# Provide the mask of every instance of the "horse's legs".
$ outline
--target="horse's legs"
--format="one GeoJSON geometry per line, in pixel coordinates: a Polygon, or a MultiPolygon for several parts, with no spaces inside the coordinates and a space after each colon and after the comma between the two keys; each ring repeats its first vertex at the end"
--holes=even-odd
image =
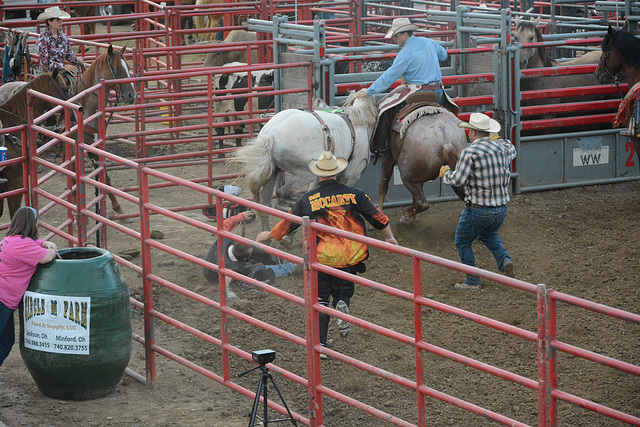
{"type": "MultiPolygon", "coordinates": [[[[235,128],[234,127],[234,131],[235,135],[239,135],[243,133],[244,129],[243,130],[243,126],[239,126],[235,128]]],[[[242,139],[243,138],[236,138],[236,147],[241,147],[242,139]]]]}
{"type": "Polygon", "coordinates": [[[7,199],[7,204],[9,209],[10,217],[10,218],[14,218],[13,217],[16,212],[21,206],[22,200],[22,196],[15,196],[7,199]]]}
{"type": "MultiPolygon", "coordinates": [[[[277,171],[273,176],[263,187],[262,192],[260,192],[256,201],[256,197],[254,194],[254,202],[257,201],[263,205],[270,207],[272,206],[272,197],[278,176],[277,171]]],[[[261,219],[262,231],[268,231],[271,229],[269,223],[269,214],[261,212],[256,212],[257,216],[261,219]]]]}
{"type": "Polygon", "coordinates": [[[395,162],[391,153],[388,151],[383,154],[382,159],[382,163],[381,167],[382,169],[381,180],[379,186],[379,197],[378,208],[382,209],[384,200],[388,191],[389,183],[392,177],[395,162]]]}
{"type": "MultiPolygon", "coordinates": [[[[107,196],[111,202],[112,208],[117,214],[121,215],[125,214],[124,213],[122,209],[121,206],[117,200],[115,195],[111,192],[106,192],[107,196]]],[[[111,182],[110,178],[108,174],[105,174],[106,178],[106,184],[111,187],[111,182]]]]}
{"type": "MultiPolygon", "coordinates": [[[[114,194],[108,191],[106,194],[111,202],[112,209],[119,215],[123,215],[124,213],[121,207],[114,194]]],[[[99,166],[98,157],[95,153],[88,152],[88,156],[93,166],[94,170],[99,166]]],[[[108,174],[105,171],[105,182],[107,186],[112,186],[111,180],[108,174]]]]}
{"type": "Polygon", "coordinates": [[[413,199],[412,205],[403,212],[403,216],[408,219],[409,219],[419,213],[428,209],[429,205],[423,192],[423,183],[407,182],[403,180],[405,187],[409,190],[412,195],[413,199]]]}
{"type": "MultiPolygon", "coordinates": [[[[219,127],[217,128],[216,129],[216,135],[217,137],[221,137],[224,136],[225,130],[225,128],[223,127],[219,127]]],[[[224,147],[224,141],[225,140],[221,139],[219,141],[219,149],[223,149],[224,147]]],[[[218,156],[218,158],[225,158],[225,154],[224,153],[220,153],[218,156]]]]}

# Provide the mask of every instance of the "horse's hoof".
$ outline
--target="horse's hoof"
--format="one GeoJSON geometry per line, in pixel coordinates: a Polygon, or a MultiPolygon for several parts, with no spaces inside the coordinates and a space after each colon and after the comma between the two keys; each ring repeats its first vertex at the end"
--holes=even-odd
{"type": "Polygon", "coordinates": [[[409,217],[403,214],[400,218],[399,223],[399,224],[406,225],[410,224],[412,222],[413,216],[409,217]]]}

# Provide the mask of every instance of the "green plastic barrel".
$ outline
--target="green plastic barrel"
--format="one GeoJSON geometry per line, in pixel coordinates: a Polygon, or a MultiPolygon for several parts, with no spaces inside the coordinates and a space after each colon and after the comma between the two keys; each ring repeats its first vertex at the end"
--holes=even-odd
{"type": "Polygon", "coordinates": [[[128,364],[131,354],[131,342],[132,336],[130,298],[128,287],[112,254],[105,250],[94,248],[72,248],[59,250],[61,258],[39,266],[31,281],[20,308],[20,350],[24,362],[41,392],[48,397],[66,400],[87,400],[102,397],[115,390],[128,364]]]}

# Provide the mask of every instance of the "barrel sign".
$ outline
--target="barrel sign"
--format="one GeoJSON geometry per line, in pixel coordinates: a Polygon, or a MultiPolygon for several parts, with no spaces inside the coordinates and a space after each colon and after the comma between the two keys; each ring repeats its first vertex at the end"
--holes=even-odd
{"type": "Polygon", "coordinates": [[[91,297],[52,296],[34,292],[27,291],[23,297],[24,317],[24,346],[30,349],[54,353],[88,355],[90,346],[91,297]]]}

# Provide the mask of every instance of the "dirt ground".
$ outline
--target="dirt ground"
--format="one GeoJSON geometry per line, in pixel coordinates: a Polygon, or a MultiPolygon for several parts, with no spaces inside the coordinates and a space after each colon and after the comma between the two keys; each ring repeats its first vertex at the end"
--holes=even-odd
{"type": "MultiPolygon", "coordinates": [[[[500,233],[514,260],[516,277],[533,284],[542,283],[559,291],[632,312],[639,313],[640,243],[637,230],[640,207],[640,182],[636,182],[516,195],[509,206],[509,215],[500,233]]],[[[22,361],[17,344],[0,370],[0,425],[16,426],[242,426],[247,424],[253,400],[164,357],[157,356],[158,384],[153,390],[125,374],[114,394],[93,401],[62,401],[45,397],[38,389],[22,361]]],[[[483,327],[466,318],[425,308],[424,334],[425,342],[536,380],[537,344],[483,327]]],[[[424,359],[427,386],[531,425],[537,425],[537,392],[426,352],[424,359]]],[[[424,264],[422,268],[423,294],[434,301],[474,312],[532,332],[536,327],[536,303],[535,296],[485,280],[482,292],[453,291],[452,284],[463,279],[462,273],[424,264]]],[[[560,389],[640,417],[640,378],[563,354],[558,359],[560,389]]],[[[639,328],[560,303],[559,340],[637,365],[640,334],[639,328]]],[[[332,359],[322,361],[322,382],[325,386],[412,423],[417,423],[416,396],[412,391],[332,359]]],[[[409,227],[398,224],[402,209],[387,209],[396,237],[403,246],[452,260],[459,260],[453,241],[462,202],[435,203],[409,227]]],[[[410,380],[415,379],[415,352],[411,346],[400,344],[356,326],[348,339],[340,338],[333,322],[329,335],[332,349],[410,380]]],[[[402,334],[413,335],[413,306],[406,301],[358,285],[350,314],[402,334]]],[[[267,348],[277,351],[276,365],[306,379],[305,349],[236,319],[229,319],[230,343],[247,352],[267,348]]],[[[235,288],[241,300],[232,307],[242,312],[304,338],[304,310],[295,304],[251,288],[235,288]]],[[[154,284],[155,309],[218,339],[221,335],[220,314],[209,307],[154,284]]],[[[222,369],[221,351],[214,345],[156,321],[156,344],[221,376],[222,369]]],[[[218,286],[207,283],[198,266],[154,249],[152,260],[154,274],[204,296],[218,301],[218,286]]],[[[153,217],[151,227],[162,234],[158,241],[202,258],[214,240],[209,233],[166,218],[153,217]]],[[[411,293],[412,289],[411,260],[373,249],[364,277],[411,293]]],[[[477,426],[493,424],[488,420],[432,398],[426,398],[426,418],[430,426],[477,426]]],[[[323,399],[326,426],[376,426],[389,424],[327,397],[323,399]]],[[[561,426],[617,426],[622,424],[570,404],[559,404],[561,426]]],[[[166,208],[207,202],[202,193],[161,187],[153,192],[150,202],[166,208]]],[[[308,417],[307,389],[274,373],[275,380],[291,410],[308,417]]],[[[108,249],[140,266],[141,258],[130,252],[140,247],[136,241],[120,232],[108,230],[108,249]]],[[[236,374],[254,366],[242,358],[230,356],[231,380],[252,392],[259,384],[256,371],[237,379],[236,374]]],[[[277,288],[303,298],[301,275],[276,279],[277,288]]],[[[494,272],[498,270],[489,252],[479,243],[475,248],[478,266],[494,272]]],[[[138,274],[122,267],[133,297],[141,301],[142,281],[138,274]]],[[[144,375],[145,364],[142,346],[134,341],[130,369],[144,375]]],[[[130,171],[116,171],[111,175],[118,187],[136,186],[136,175],[130,171]]],[[[205,177],[204,166],[166,170],[184,178],[205,177]]],[[[56,225],[65,217],[65,212],[55,208],[43,219],[56,225]]],[[[143,336],[141,312],[132,311],[134,332],[143,336]]],[[[183,214],[213,226],[197,209],[183,214]]],[[[253,239],[260,229],[256,221],[248,225],[245,234],[253,239]]],[[[122,205],[127,213],[138,212],[138,206],[127,201],[122,205]]],[[[299,255],[301,246],[299,234],[289,252],[299,255]]],[[[136,221],[121,224],[138,230],[136,221]]],[[[371,230],[370,236],[381,239],[381,233],[371,230]]],[[[48,187],[54,188],[62,182],[53,180],[48,187]]],[[[280,402],[271,388],[270,399],[280,402]]]]}
{"type": "MultiPolygon", "coordinates": [[[[533,283],[543,283],[562,292],[637,313],[640,243],[637,238],[637,216],[640,211],[640,182],[516,195],[510,204],[508,218],[500,233],[514,260],[517,278],[533,283]]],[[[158,355],[158,386],[154,391],[125,374],[115,393],[94,401],[61,401],[42,396],[25,367],[16,346],[0,371],[0,420],[9,426],[116,425],[147,426],[158,425],[229,426],[246,425],[253,400],[158,355]]],[[[424,335],[427,342],[535,380],[536,376],[536,344],[479,326],[468,319],[425,309],[424,335]]],[[[533,425],[537,424],[536,392],[434,355],[425,354],[426,383],[430,387],[533,425]]],[[[482,292],[457,292],[450,286],[464,277],[459,273],[423,264],[423,293],[435,301],[472,311],[530,331],[536,330],[536,306],[534,296],[486,280],[482,292]]],[[[563,353],[558,358],[561,389],[640,417],[640,379],[563,353]]],[[[631,363],[640,364],[637,351],[640,334],[637,327],[560,304],[559,339],[631,363]]],[[[322,384],[408,421],[417,423],[415,393],[334,360],[322,361],[322,384]]],[[[453,240],[461,202],[436,203],[411,226],[398,225],[401,209],[387,209],[396,236],[401,245],[452,260],[458,259],[453,240]]],[[[340,338],[333,322],[329,340],[332,349],[410,379],[415,378],[414,349],[357,327],[348,339],[340,338]]],[[[358,285],[352,304],[351,314],[400,333],[413,334],[412,304],[358,285]]],[[[241,300],[234,309],[304,337],[304,312],[300,307],[254,289],[235,289],[241,300]]],[[[306,378],[305,350],[233,318],[229,323],[230,342],[248,352],[269,347],[277,351],[276,365],[306,378]]],[[[215,337],[220,337],[220,313],[156,285],[155,306],[158,310],[215,337]]],[[[221,375],[221,354],[218,348],[156,321],[157,344],[221,375]]],[[[154,274],[218,301],[218,288],[205,281],[198,266],[154,250],[153,257],[154,274]]],[[[364,277],[410,292],[412,288],[409,260],[373,249],[364,277]]],[[[174,221],[154,217],[152,227],[165,236],[159,241],[201,257],[212,242],[211,236],[174,221]]],[[[426,416],[430,425],[488,425],[490,421],[428,397],[426,416]]],[[[331,426],[375,426],[387,424],[325,396],[325,424],[331,426]]],[[[606,426],[623,425],[572,405],[560,404],[561,426],[606,426]]],[[[276,374],[275,379],[292,411],[307,417],[307,390],[276,374]]],[[[204,197],[193,192],[165,189],[154,191],[151,202],[167,207],[193,204],[204,197]]],[[[231,356],[231,379],[249,390],[255,390],[259,376],[255,372],[238,379],[234,375],[253,366],[248,361],[231,356]]],[[[110,231],[109,250],[120,255],[136,247],[135,241],[110,231]]],[[[278,279],[275,286],[302,298],[303,294],[300,275],[278,279]]],[[[498,271],[487,249],[479,245],[475,247],[478,265],[491,271],[498,271]]],[[[130,368],[144,375],[144,357],[141,346],[134,342],[130,368]]],[[[123,269],[133,297],[141,300],[141,279],[136,273],[123,269]]],[[[122,185],[133,185],[134,175],[121,172],[113,177],[122,185]]],[[[134,332],[142,334],[141,312],[133,311],[134,332]]],[[[246,236],[255,237],[260,227],[256,222],[247,225],[246,236]]],[[[185,215],[212,224],[197,210],[185,215]]],[[[298,255],[301,244],[298,235],[290,252],[298,255]]],[[[198,176],[199,170],[182,168],[186,177],[198,176]]],[[[136,212],[136,205],[124,203],[126,212],[136,212]]],[[[369,235],[380,239],[380,233],[372,230],[369,235]]],[[[123,224],[136,229],[136,222],[123,224]]],[[[131,260],[140,265],[140,255],[131,260]]]]}

